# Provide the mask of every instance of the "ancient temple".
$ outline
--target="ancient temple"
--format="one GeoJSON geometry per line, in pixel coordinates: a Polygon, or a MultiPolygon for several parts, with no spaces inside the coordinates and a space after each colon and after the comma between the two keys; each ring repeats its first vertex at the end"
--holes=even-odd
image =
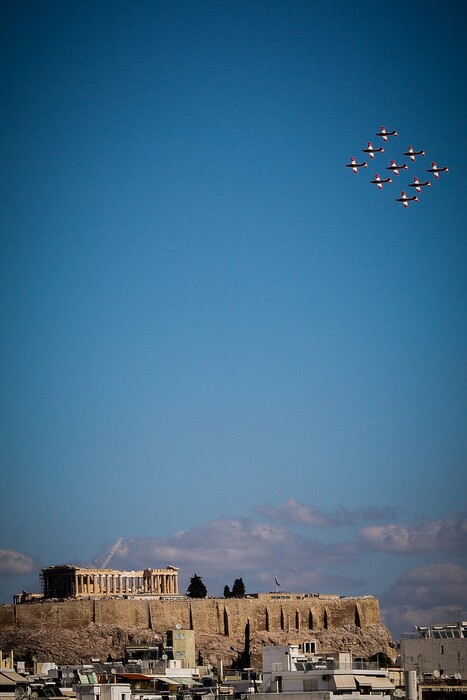
{"type": "Polygon", "coordinates": [[[78,567],[71,565],[59,565],[42,569],[41,576],[43,594],[44,598],[70,598],[124,596],[175,596],[179,595],[178,584],[178,568],[170,565],[165,569],[147,569],[136,571],[118,571],[120,570],[78,567]]]}

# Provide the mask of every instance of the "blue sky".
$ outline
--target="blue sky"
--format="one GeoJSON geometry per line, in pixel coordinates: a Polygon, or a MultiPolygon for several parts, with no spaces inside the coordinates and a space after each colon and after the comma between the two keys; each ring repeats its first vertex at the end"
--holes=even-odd
{"type": "Polygon", "coordinates": [[[202,576],[212,596],[241,576],[250,592],[272,590],[277,575],[284,590],[378,595],[388,628],[397,636],[415,625],[456,618],[467,605],[466,517],[467,377],[467,261],[465,177],[467,52],[457,3],[393,4],[285,1],[217,2],[45,2],[6,2],[2,19],[1,138],[2,179],[1,224],[1,455],[0,602],[22,589],[38,590],[40,567],[61,563],[90,563],[122,536],[125,542],[111,563],[116,567],[178,565],[183,591],[193,571],[202,576]],[[343,166],[366,146],[382,125],[399,132],[358,176],[343,166]],[[433,182],[406,211],[395,199],[415,176],[433,182]],[[381,191],[368,183],[377,171],[384,177],[391,157],[410,166],[381,191]],[[425,172],[433,160],[450,168],[436,181],[425,172]],[[410,145],[427,153],[413,164],[401,155],[410,145]]]}

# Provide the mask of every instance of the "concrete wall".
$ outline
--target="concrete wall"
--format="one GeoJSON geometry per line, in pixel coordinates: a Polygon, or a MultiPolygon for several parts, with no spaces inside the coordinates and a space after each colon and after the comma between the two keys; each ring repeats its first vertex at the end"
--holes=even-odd
{"type": "Polygon", "coordinates": [[[459,672],[463,679],[467,679],[467,639],[456,639],[405,639],[401,641],[401,665],[406,671],[415,670],[420,674],[429,674],[436,670],[449,677],[459,672]]]}
{"type": "Polygon", "coordinates": [[[374,598],[350,598],[338,599],[300,598],[285,600],[275,600],[263,595],[258,598],[226,599],[221,598],[191,599],[183,597],[179,600],[135,599],[99,599],[52,601],[0,606],[0,629],[23,628],[53,628],[82,629],[93,623],[154,630],[162,633],[180,623],[181,627],[199,632],[217,633],[229,636],[244,634],[246,625],[250,623],[250,631],[295,631],[304,632],[323,629],[335,629],[345,625],[357,625],[364,629],[369,625],[380,623],[379,602],[374,598]]]}

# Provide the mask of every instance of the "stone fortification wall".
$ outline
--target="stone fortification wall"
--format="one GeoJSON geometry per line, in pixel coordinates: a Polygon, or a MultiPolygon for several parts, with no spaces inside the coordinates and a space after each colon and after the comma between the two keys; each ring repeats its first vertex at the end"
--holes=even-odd
{"type": "Polygon", "coordinates": [[[184,597],[176,600],[144,599],[84,599],[57,601],[30,602],[16,605],[0,605],[0,649],[6,652],[13,650],[17,659],[37,658],[43,661],[53,660],[61,664],[89,663],[92,658],[121,658],[128,644],[154,643],[154,639],[161,640],[178,622],[183,628],[194,629],[197,651],[206,662],[216,665],[220,658],[227,667],[242,660],[249,640],[251,665],[260,666],[263,645],[300,644],[305,641],[315,640],[320,652],[350,651],[356,656],[369,656],[380,651],[392,655],[394,645],[388,630],[381,624],[378,601],[373,598],[347,598],[260,594],[256,597],[237,599],[191,599],[184,597]]]}
{"type": "Polygon", "coordinates": [[[234,599],[191,599],[183,597],[178,600],[140,599],[95,599],[34,602],[16,605],[0,605],[0,629],[64,629],[75,630],[87,628],[90,624],[113,625],[143,630],[151,630],[163,634],[177,623],[187,629],[193,629],[197,632],[223,635],[229,637],[244,634],[248,624],[251,632],[301,632],[338,629],[350,625],[363,630],[381,622],[378,600],[371,597],[359,598],[307,597],[292,594],[281,597],[263,594],[257,597],[234,599]]]}

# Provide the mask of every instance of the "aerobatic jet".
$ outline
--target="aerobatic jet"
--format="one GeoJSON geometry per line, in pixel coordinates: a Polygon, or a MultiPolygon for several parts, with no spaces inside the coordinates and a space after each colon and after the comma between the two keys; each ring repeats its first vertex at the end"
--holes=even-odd
{"type": "Polygon", "coordinates": [[[432,162],[432,168],[427,170],[427,172],[433,173],[435,178],[438,179],[439,177],[439,173],[442,172],[449,172],[448,167],[438,167],[436,163],[437,162],[432,162]]]}
{"type": "Polygon", "coordinates": [[[376,135],[382,137],[385,142],[387,142],[389,136],[397,136],[397,131],[393,130],[394,131],[386,131],[385,127],[381,125],[380,132],[376,133],[376,135]]]}
{"type": "Polygon", "coordinates": [[[370,180],[371,185],[372,184],[376,184],[379,190],[383,189],[383,183],[392,183],[392,179],[391,178],[381,179],[379,174],[375,174],[375,176],[374,180],[370,180]]]}
{"type": "Polygon", "coordinates": [[[413,163],[416,159],[416,156],[422,156],[426,155],[424,150],[415,151],[412,147],[410,144],[407,151],[403,153],[404,156],[408,156],[413,163]]]}
{"type": "Polygon", "coordinates": [[[384,153],[384,149],[383,147],[379,148],[374,148],[372,144],[372,142],[368,142],[368,146],[366,149],[362,149],[362,152],[367,153],[369,154],[370,158],[374,159],[377,152],[384,153]]]}
{"type": "Polygon", "coordinates": [[[363,167],[368,167],[367,163],[365,161],[361,163],[357,163],[355,157],[351,157],[351,161],[349,164],[345,164],[345,167],[352,168],[352,169],[354,173],[358,173],[358,168],[363,167]]]}
{"type": "Polygon", "coordinates": [[[406,208],[410,205],[408,203],[411,201],[417,201],[418,203],[418,197],[416,196],[411,197],[407,197],[406,193],[403,190],[400,198],[396,198],[396,201],[401,202],[402,202],[405,208],[406,208]]]}
{"type": "Polygon", "coordinates": [[[408,168],[407,164],[397,165],[394,160],[391,160],[391,165],[386,167],[386,169],[391,170],[395,175],[399,175],[399,170],[404,169],[408,169],[408,168]]]}
{"type": "Polygon", "coordinates": [[[428,180],[424,182],[420,182],[417,177],[414,177],[414,182],[409,184],[410,187],[415,188],[417,192],[421,192],[421,188],[427,186],[425,187],[430,187],[432,183],[428,181],[428,180]]]}

